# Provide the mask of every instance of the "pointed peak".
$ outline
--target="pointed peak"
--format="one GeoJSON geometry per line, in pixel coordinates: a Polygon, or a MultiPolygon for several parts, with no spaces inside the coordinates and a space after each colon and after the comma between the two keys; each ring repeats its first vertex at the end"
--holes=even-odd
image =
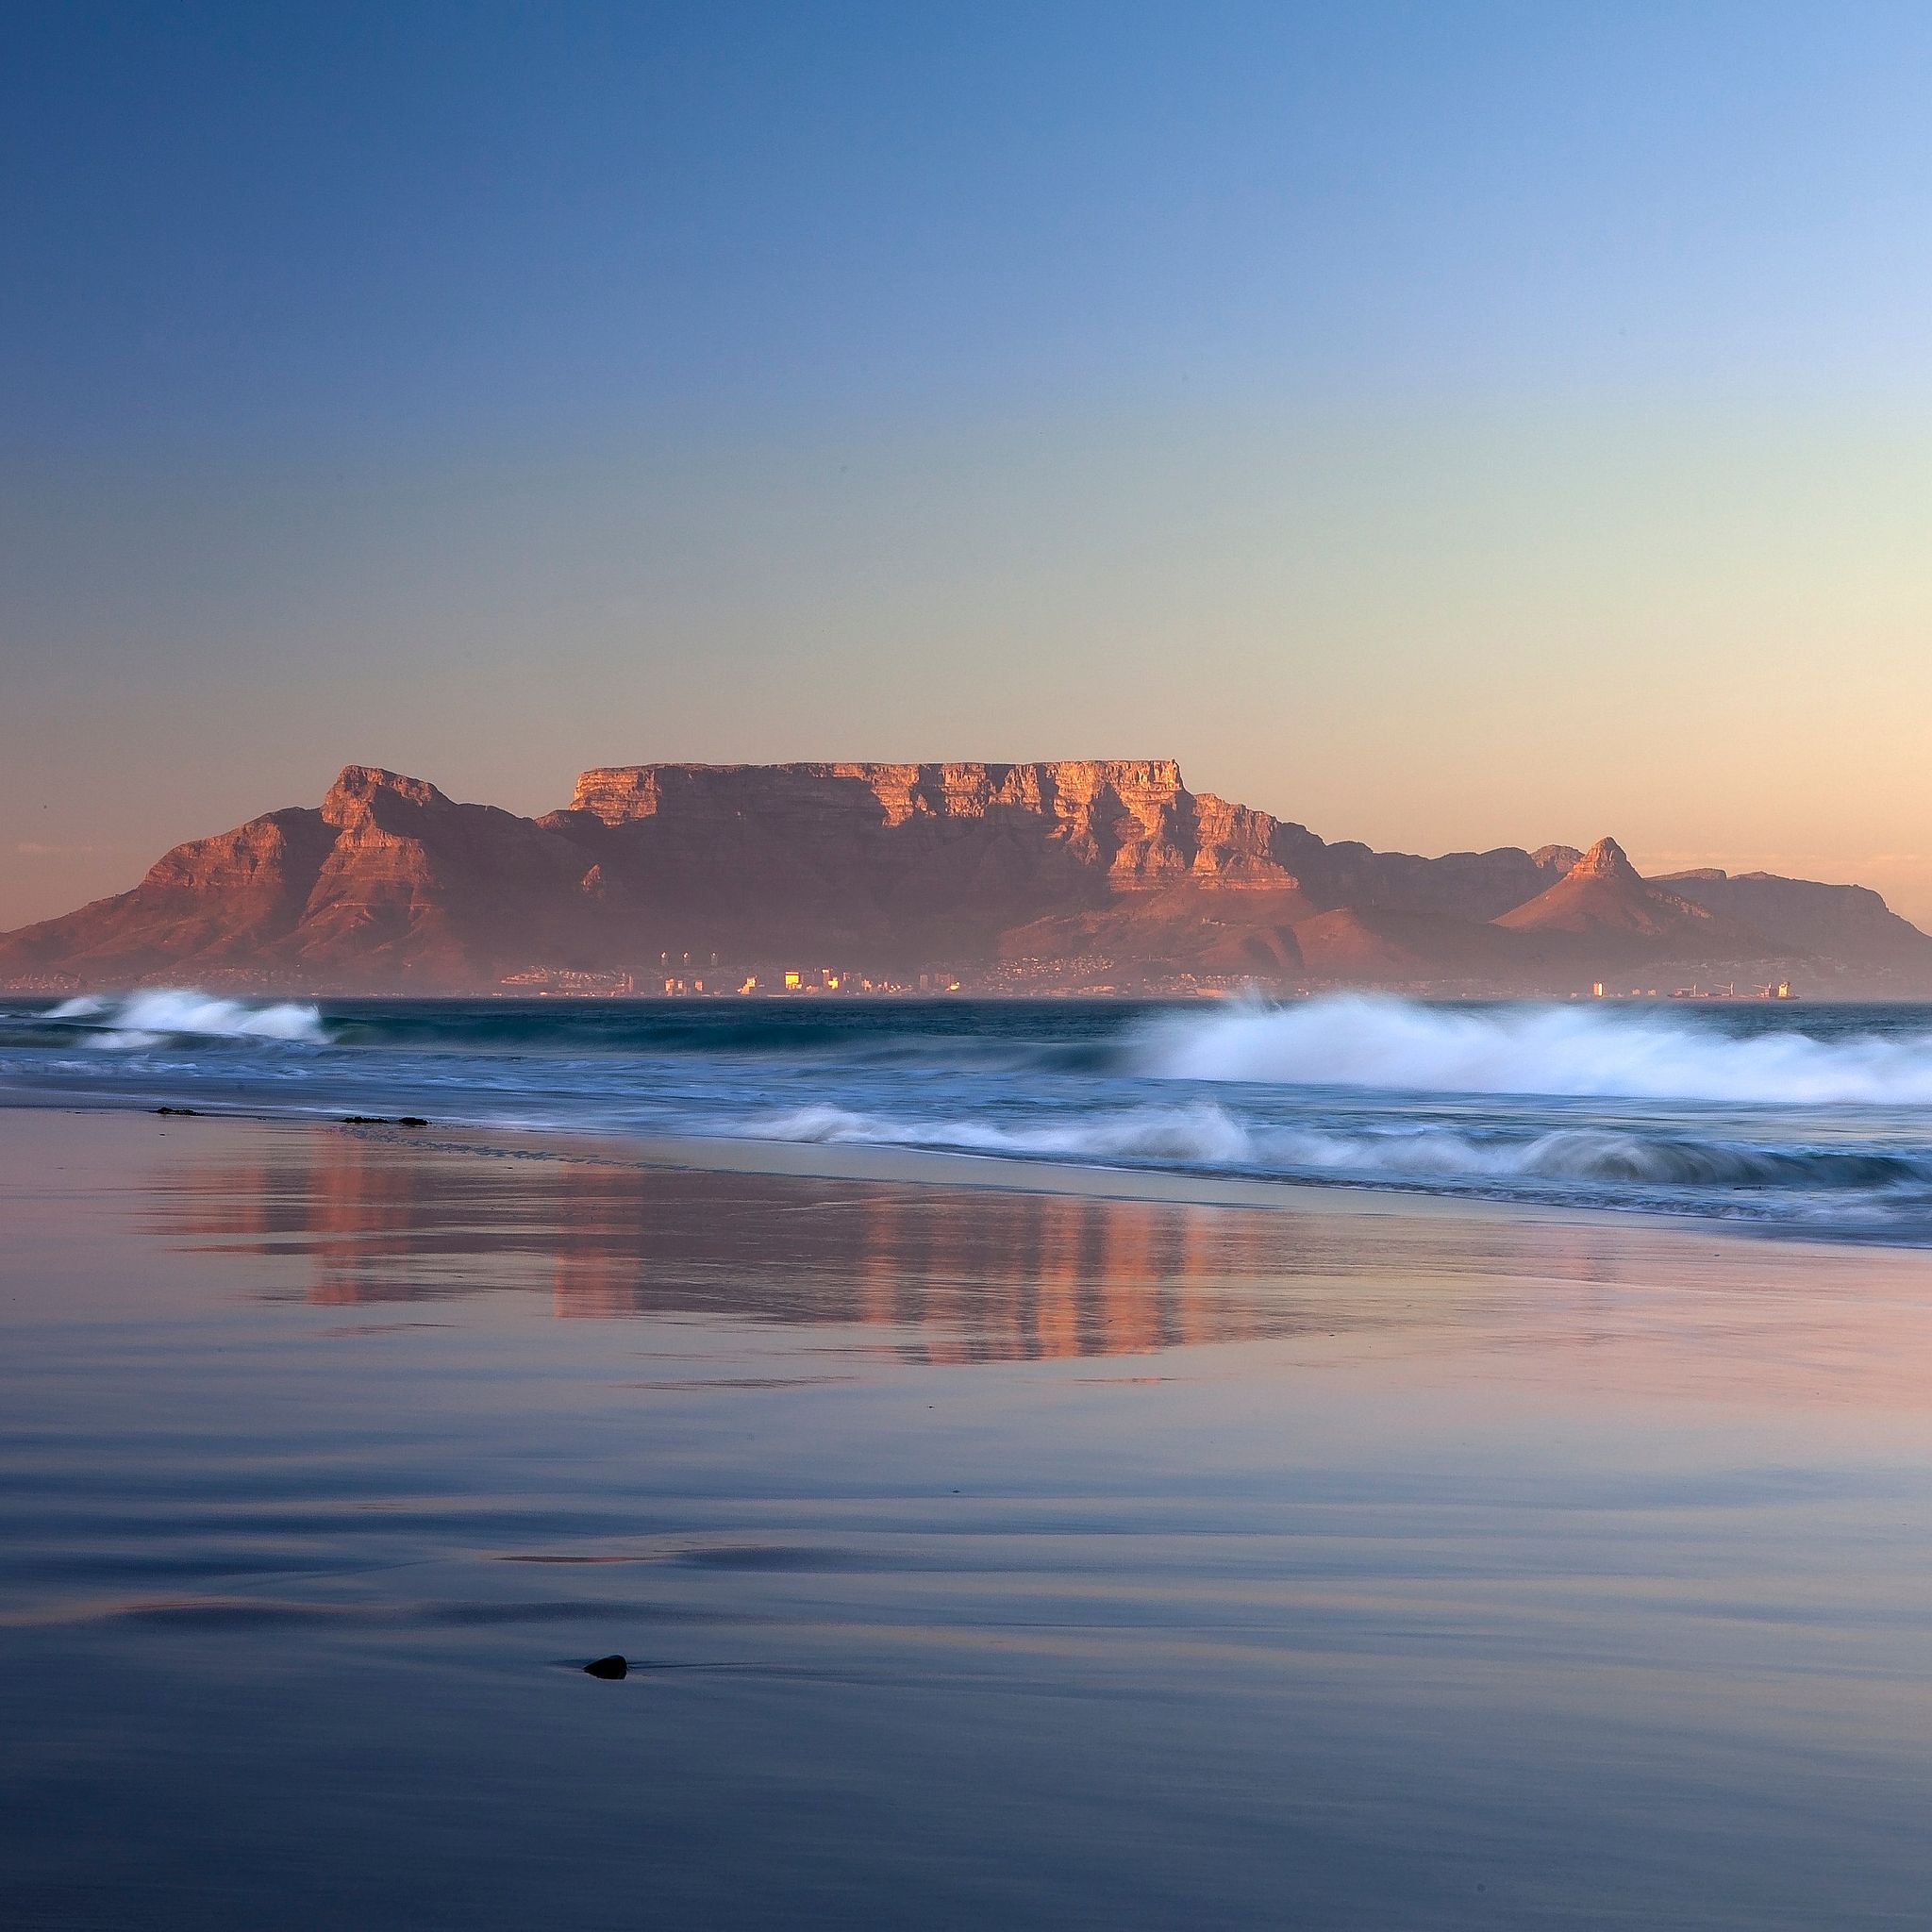
{"type": "Polygon", "coordinates": [[[1613,838],[1604,837],[1597,841],[1574,863],[1567,876],[1574,878],[1628,878],[1634,880],[1640,877],[1622,847],[1613,838]]]}

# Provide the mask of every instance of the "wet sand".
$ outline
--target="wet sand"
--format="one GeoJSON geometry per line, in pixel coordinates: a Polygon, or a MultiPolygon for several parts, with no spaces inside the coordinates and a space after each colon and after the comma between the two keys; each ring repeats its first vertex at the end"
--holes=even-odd
{"type": "Polygon", "coordinates": [[[1385,1195],[1129,1182],[916,1157],[868,1171],[771,1173],[774,1151],[635,1150],[215,1119],[8,1111],[0,1131],[0,1923],[27,1926],[1500,1925],[1800,1926],[1921,1924],[1932,1879],[1932,1253],[1780,1242],[1651,1221],[1493,1210],[1385,1195]],[[633,1665],[617,1683],[576,1668],[614,1650],[633,1665]]]}

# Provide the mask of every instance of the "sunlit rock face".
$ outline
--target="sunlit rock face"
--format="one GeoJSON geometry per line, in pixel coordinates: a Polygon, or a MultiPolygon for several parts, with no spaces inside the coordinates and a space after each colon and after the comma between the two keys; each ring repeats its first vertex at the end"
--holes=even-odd
{"type": "Polygon", "coordinates": [[[664,961],[692,972],[798,964],[891,975],[942,962],[1020,991],[1031,985],[1134,987],[1202,979],[1564,991],[1604,965],[1639,959],[1881,961],[1888,973],[1925,972],[1930,941],[1860,889],[1717,874],[1645,882],[1614,841],[1423,857],[1327,841],[1299,824],[1187,787],[1175,760],[1156,758],[999,763],[643,764],[585,771],[568,807],[537,819],[451,799],[427,781],[365,765],[347,765],[316,808],[290,808],[168,852],[134,891],[0,939],[0,983],[109,985],[173,980],[341,991],[479,991],[546,972],[649,981],[664,961]]]}
{"type": "Polygon", "coordinates": [[[872,832],[881,852],[901,843],[910,852],[958,839],[961,831],[1015,834],[1061,850],[1082,866],[1123,885],[1256,874],[1258,882],[1275,883],[1282,870],[1269,850],[1276,823],[1264,814],[1186,791],[1175,760],[1062,760],[1017,765],[838,763],[759,766],[655,765],[591,770],[580,775],[570,810],[614,828],[652,821],[661,836],[674,825],[701,836],[750,818],[776,841],[852,840],[872,832]]]}

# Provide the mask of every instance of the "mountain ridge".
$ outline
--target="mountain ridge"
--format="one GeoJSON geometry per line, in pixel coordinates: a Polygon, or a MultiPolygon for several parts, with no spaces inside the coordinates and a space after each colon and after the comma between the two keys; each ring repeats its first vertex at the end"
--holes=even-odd
{"type": "Polygon", "coordinates": [[[1605,837],[1581,855],[1565,874],[1533,899],[1498,916],[1497,925],[1517,933],[1562,934],[1594,942],[1606,964],[1656,952],[1660,944],[1691,957],[1747,957],[1775,949],[1769,937],[1755,926],[1642,879],[1614,839],[1605,837]]]}
{"type": "Polygon", "coordinates": [[[133,890],[0,937],[0,983],[64,990],[173,981],[308,991],[475,992],[551,977],[666,978],[828,966],[896,985],[941,965],[991,991],[1179,990],[1186,985],[1372,983],[1449,991],[1565,991],[1634,966],[1790,969],[1852,991],[1932,982],[1932,941],[1864,888],[1718,874],[1643,881],[1615,841],[1421,857],[1323,839],[1300,824],[1186,786],[1175,759],[1115,758],[1026,762],[642,763],[580,773],[568,805],[535,818],[452,799],[428,781],[371,765],[346,765],[317,807],[287,807],[165,853],[133,890]]]}

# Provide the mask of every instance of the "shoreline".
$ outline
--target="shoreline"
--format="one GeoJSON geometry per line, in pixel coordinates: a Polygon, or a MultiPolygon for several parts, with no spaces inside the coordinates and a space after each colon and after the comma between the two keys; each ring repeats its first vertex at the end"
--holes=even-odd
{"type": "Polygon", "coordinates": [[[0,1115],[48,1113],[82,1118],[201,1122],[342,1133],[359,1141],[404,1150],[497,1158],[573,1160],[606,1167],[700,1174],[727,1174],[908,1189],[1030,1195],[1175,1207],[1202,1207],[1388,1221],[1480,1221],[1583,1229],[1608,1228],[1797,1243],[1807,1250],[1921,1254],[1924,1244],[1863,1241],[1712,1216],[1613,1207],[1574,1207],[1353,1181],[1319,1182],[1202,1174],[889,1144],[807,1142],[724,1136],[624,1136],[597,1130],[508,1128],[432,1120],[419,1129],[382,1120],[352,1121],[331,1114],[205,1108],[162,1109],[152,1105],[77,1104],[73,1096],[30,1100],[0,1092],[0,1115]]]}
{"type": "Polygon", "coordinates": [[[599,1130],[509,1128],[432,1120],[418,1129],[382,1119],[354,1121],[333,1114],[202,1107],[189,1108],[79,1102],[70,1095],[42,1099],[0,1093],[0,1113],[51,1113],[88,1118],[162,1118],[342,1131],[363,1141],[419,1150],[553,1158],[589,1158],[609,1165],[700,1172],[738,1173],[921,1187],[948,1185],[989,1191],[1252,1208],[1329,1206],[1343,1197],[1381,1196],[1451,1210],[1493,1208],[1560,1214],[1529,1205],[1362,1187],[1195,1174],[948,1150],[863,1143],[806,1142],[727,1136],[625,1136],[599,1130]]]}

